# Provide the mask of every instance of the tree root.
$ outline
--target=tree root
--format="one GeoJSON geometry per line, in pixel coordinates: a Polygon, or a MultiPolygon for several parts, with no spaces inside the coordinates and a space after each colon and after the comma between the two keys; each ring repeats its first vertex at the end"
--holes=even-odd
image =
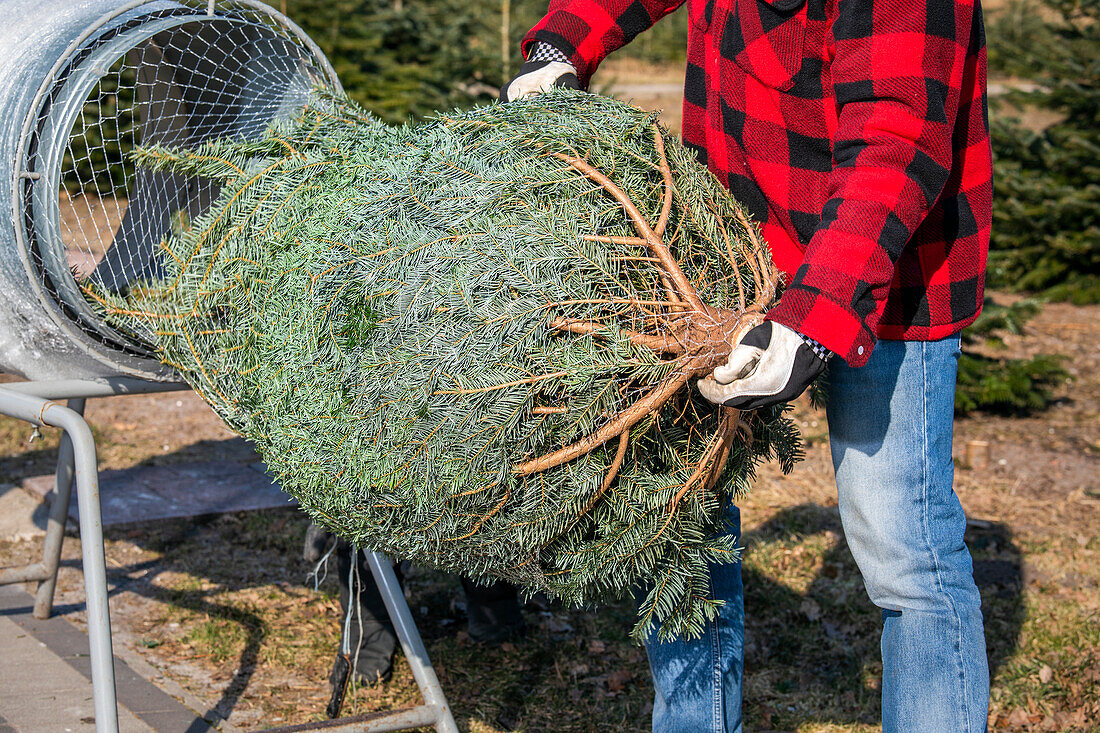
{"type": "MultiPolygon", "coordinates": [[[[660,129],[654,125],[654,139],[663,185],[661,209],[656,223],[652,227],[626,192],[582,158],[557,152],[553,154],[600,187],[623,207],[638,237],[586,235],[585,241],[644,247],[649,256],[634,258],[656,263],[667,302],[655,302],[657,313],[646,310],[644,320],[654,322],[658,333],[619,329],[618,334],[677,363],[676,368],[651,390],[589,434],[567,446],[512,466],[513,475],[524,477],[554,468],[587,454],[615,438],[619,439],[618,449],[601,485],[578,516],[587,515],[617,478],[629,447],[630,428],[659,410],[693,378],[704,376],[720,363],[748,329],[758,325],[776,293],[778,276],[758,242],[737,252],[724,228],[720,226],[728,260],[736,273],[744,264],[752,272],[754,289],[752,303],[747,302],[744,285],[738,275],[736,309],[709,306],[704,302],[663,238],[671,214],[674,192],[673,178],[660,129]]],[[[737,438],[751,442],[752,430],[735,409],[722,407],[718,426],[689,478],[671,499],[665,523],[650,541],[655,542],[668,526],[684,498],[697,491],[714,491],[737,438]]],[[[556,318],[549,322],[550,329],[598,338],[610,337],[615,333],[608,324],[595,320],[556,318]]],[[[755,237],[755,228],[738,210],[738,221],[755,237]]],[[[556,414],[561,408],[536,408],[537,414],[556,414]]]]}
{"type": "Polygon", "coordinates": [[[654,127],[655,143],[660,161],[660,168],[664,184],[662,211],[657,226],[661,234],[651,227],[629,196],[616,184],[581,158],[560,153],[554,154],[603,188],[623,206],[642,240],[656,258],[677,295],[688,303],[702,315],[710,315],[712,309],[703,303],[696,290],[681,269],[668,247],[661,238],[671,210],[673,187],[671,172],[664,147],[664,143],[659,128],[654,127]]]}
{"type": "Polygon", "coordinates": [[[514,466],[511,471],[518,476],[526,476],[553,468],[587,454],[628,430],[648,415],[656,411],[694,377],[698,374],[697,357],[671,373],[660,384],[629,407],[619,412],[610,420],[595,431],[570,445],[539,457],[514,466]]]}

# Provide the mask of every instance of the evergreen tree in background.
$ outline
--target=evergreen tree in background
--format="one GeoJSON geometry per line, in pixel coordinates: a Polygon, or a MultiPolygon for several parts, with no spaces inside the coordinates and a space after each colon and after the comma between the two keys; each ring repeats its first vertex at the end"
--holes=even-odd
{"type": "Polygon", "coordinates": [[[503,83],[499,41],[501,16],[499,0],[285,0],[278,6],[313,38],[333,64],[347,95],[386,122],[402,122],[441,110],[466,106],[495,97],[496,89],[503,83]]]}
{"type": "MultiPolygon", "coordinates": [[[[432,112],[488,101],[521,65],[520,39],[547,11],[547,0],[282,0],[275,5],[305,29],[333,63],[347,95],[388,123],[420,118],[432,112]]],[[[616,54],[650,63],[684,62],[687,32],[686,10],[681,8],[616,54]]]]}
{"type": "Polygon", "coordinates": [[[988,280],[991,287],[1042,294],[1046,298],[1068,300],[1079,304],[1100,302],[1100,3],[1096,0],[1045,0],[1013,3],[990,23],[989,64],[993,73],[1029,79],[1037,88],[1031,91],[1013,91],[1003,99],[1021,109],[1031,107],[1053,113],[1062,119],[1036,133],[1006,114],[993,115],[992,132],[994,155],[994,215],[988,280]]]}
{"type": "Polygon", "coordinates": [[[1039,312],[1040,304],[1034,300],[1023,300],[1007,306],[997,305],[987,297],[981,316],[962,333],[962,353],[959,359],[955,406],[957,415],[978,410],[1002,414],[1024,414],[1049,407],[1054,400],[1053,388],[1063,382],[1068,375],[1062,367],[1062,358],[1056,355],[1040,354],[1031,358],[1012,359],[996,356],[995,351],[1004,346],[1003,334],[1021,334],[1025,323],[1039,312]]]}
{"type": "Polygon", "coordinates": [[[92,89],[74,125],[61,169],[63,185],[71,193],[81,191],[85,182],[94,180],[99,193],[124,197],[128,196],[127,183],[133,180],[133,165],[128,156],[132,148],[130,144],[138,134],[137,110],[134,89],[135,70],[131,67],[123,69],[120,80],[119,70],[124,64],[120,58],[92,89]],[[123,144],[121,151],[117,143],[121,140],[123,144]]]}

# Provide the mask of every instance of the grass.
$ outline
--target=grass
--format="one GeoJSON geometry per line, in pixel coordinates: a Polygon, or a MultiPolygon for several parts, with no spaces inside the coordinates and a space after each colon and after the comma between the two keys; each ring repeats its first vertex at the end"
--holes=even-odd
{"type": "MultiPolygon", "coordinates": [[[[112,531],[107,554],[121,555],[125,544],[145,548],[138,566],[163,568],[146,584],[117,567],[114,578],[131,598],[115,622],[131,626],[144,619],[140,651],[202,698],[223,691],[214,705],[242,727],[320,719],[328,691],[325,680],[338,639],[339,609],[331,576],[314,592],[295,553],[306,522],[292,510],[271,510],[198,523],[169,522],[158,528],[112,531]]],[[[878,648],[879,612],[870,605],[842,536],[835,505],[800,500],[789,505],[746,511],[759,517],[744,534],[747,621],[745,714],[749,729],[812,732],[877,730],[881,675],[878,648]]],[[[483,733],[510,731],[646,731],[652,704],[645,654],[627,639],[634,610],[629,600],[591,611],[528,603],[525,613],[531,631],[526,641],[492,649],[471,642],[466,634],[460,586],[454,577],[414,568],[406,580],[406,594],[462,730],[483,733]]],[[[1100,712],[1100,628],[1095,601],[1083,604],[1080,592],[1100,582],[1095,560],[1100,541],[1063,538],[1021,541],[1005,525],[973,527],[967,534],[982,588],[994,681],[991,723],[995,730],[1096,731],[1100,712]]],[[[417,703],[416,686],[401,656],[390,684],[352,690],[343,713],[353,714],[417,703]]]]}
{"type": "MultiPolygon", "coordinates": [[[[1094,538],[1083,547],[1076,541],[1025,543],[1024,554],[1041,566],[1056,567],[1063,572],[1060,579],[1039,571],[1024,594],[1020,611],[1021,624],[1014,648],[994,677],[992,694],[995,721],[1010,727],[1009,718],[1016,712],[1016,721],[1022,721],[1025,714],[1030,724],[1041,725],[1050,718],[1057,724],[1052,730],[1100,730],[1100,611],[1081,602],[1077,595],[1079,586],[1096,589],[1095,549],[1100,543],[1094,538]]],[[[987,606],[997,607],[996,599],[987,599],[987,606]]]]}
{"type": "MultiPolygon", "coordinates": [[[[956,456],[972,438],[990,442],[993,460],[985,471],[958,464],[956,488],[973,522],[966,534],[983,598],[988,650],[993,671],[990,724],[993,731],[1100,731],[1100,450],[1095,427],[1100,416],[1100,307],[1047,306],[1020,339],[1006,339],[1006,353],[1025,357],[1037,351],[1068,353],[1072,379],[1051,411],[1024,418],[977,416],[956,421],[956,456]]],[[[125,644],[241,730],[321,719],[329,696],[327,678],[339,637],[339,606],[332,574],[315,590],[299,551],[307,520],[292,508],[107,529],[107,555],[116,643],[125,644]]],[[[879,730],[879,612],[869,602],[840,528],[823,415],[802,404],[797,415],[807,442],[807,459],[787,478],[768,466],[742,506],[747,621],[745,715],[749,731],[860,732],[879,730]]],[[[461,730],[476,733],[530,732],[647,731],[653,696],[645,654],[627,639],[635,611],[628,599],[597,609],[568,609],[532,603],[524,609],[530,632],[527,641],[489,650],[468,640],[461,587],[454,577],[416,569],[407,574],[406,594],[461,730]]],[[[96,401],[88,409],[100,436],[101,468],[123,468],[151,460],[252,460],[209,413],[183,395],[96,401]],[[163,400],[164,425],[146,425],[138,399],[163,400]]],[[[27,426],[0,418],[0,484],[51,472],[57,437],[53,430],[29,446],[27,426]]],[[[344,707],[347,715],[419,703],[411,671],[401,656],[389,684],[353,690],[344,707]]],[[[57,599],[61,607],[80,608],[79,540],[68,538],[57,599]]],[[[0,566],[30,561],[39,550],[36,542],[0,540],[0,566]]]]}

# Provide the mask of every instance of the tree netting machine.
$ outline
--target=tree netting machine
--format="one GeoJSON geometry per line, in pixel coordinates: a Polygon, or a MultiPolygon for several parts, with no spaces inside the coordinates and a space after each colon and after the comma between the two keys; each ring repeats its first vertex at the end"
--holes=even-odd
{"type": "MultiPolygon", "coordinates": [[[[339,81],[321,50],[288,17],[254,0],[6,0],[0,27],[0,154],[0,202],[9,210],[0,230],[0,369],[29,381],[0,384],[0,414],[63,430],[41,563],[0,569],[0,584],[38,582],[33,614],[42,619],[51,615],[66,518],[76,480],[96,728],[99,733],[118,731],[118,721],[95,442],[82,413],[88,398],[186,389],[153,353],[143,335],[113,329],[81,288],[87,284],[117,292],[160,273],[159,243],[202,213],[218,194],[217,182],[134,168],[127,155],[136,145],[194,146],[211,138],[252,138],[298,111],[319,86],[339,90],[339,81]]],[[[429,725],[446,732],[458,730],[393,570],[381,554],[365,553],[425,703],[419,707],[291,728],[295,730],[390,731],[429,725]]]]}

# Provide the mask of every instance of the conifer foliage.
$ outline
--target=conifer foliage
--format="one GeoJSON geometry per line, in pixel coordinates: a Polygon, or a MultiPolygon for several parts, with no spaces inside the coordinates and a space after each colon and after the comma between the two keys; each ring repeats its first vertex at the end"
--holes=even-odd
{"type": "Polygon", "coordinates": [[[981,316],[962,333],[962,352],[959,357],[955,404],[956,414],[964,414],[978,410],[993,413],[1021,415],[1048,408],[1054,401],[1054,390],[1068,378],[1060,355],[1039,354],[1029,358],[1007,358],[996,353],[1005,345],[1003,334],[1022,334],[1025,323],[1039,312],[1040,302],[1033,300],[1022,300],[1010,305],[999,305],[986,297],[981,316]]]}
{"type": "Polygon", "coordinates": [[[167,276],[118,298],[96,293],[117,323],[145,335],[234,429],[254,441],[274,475],[315,520],[356,543],[419,563],[482,578],[501,578],[582,605],[648,585],[635,634],[696,635],[717,609],[708,592],[708,563],[737,561],[737,538],[722,534],[724,505],[748,489],[757,463],[772,457],[788,470],[800,453],[797,432],[780,406],[747,414],[709,404],[693,384],[725,359],[733,342],[759,321],[775,296],[778,276],[754,227],[728,192],[649,114],[620,102],[567,89],[535,98],[436,117],[424,123],[390,128],[343,99],[313,106],[293,125],[256,142],[217,142],[191,151],[152,149],[138,152],[137,163],[225,181],[219,200],[209,213],[164,246],[167,276]]]}
{"type": "Polygon", "coordinates": [[[990,26],[990,68],[996,72],[1030,80],[1035,85],[1033,91],[1011,93],[1007,99],[1021,108],[1035,107],[1062,118],[1038,132],[1029,129],[1005,114],[995,116],[991,129],[995,160],[993,229],[989,262],[989,282],[995,287],[1042,294],[1045,298],[1071,301],[1079,304],[1100,302],[1100,145],[1100,3],[1095,0],[1031,0],[1009,4],[990,26]]]}

